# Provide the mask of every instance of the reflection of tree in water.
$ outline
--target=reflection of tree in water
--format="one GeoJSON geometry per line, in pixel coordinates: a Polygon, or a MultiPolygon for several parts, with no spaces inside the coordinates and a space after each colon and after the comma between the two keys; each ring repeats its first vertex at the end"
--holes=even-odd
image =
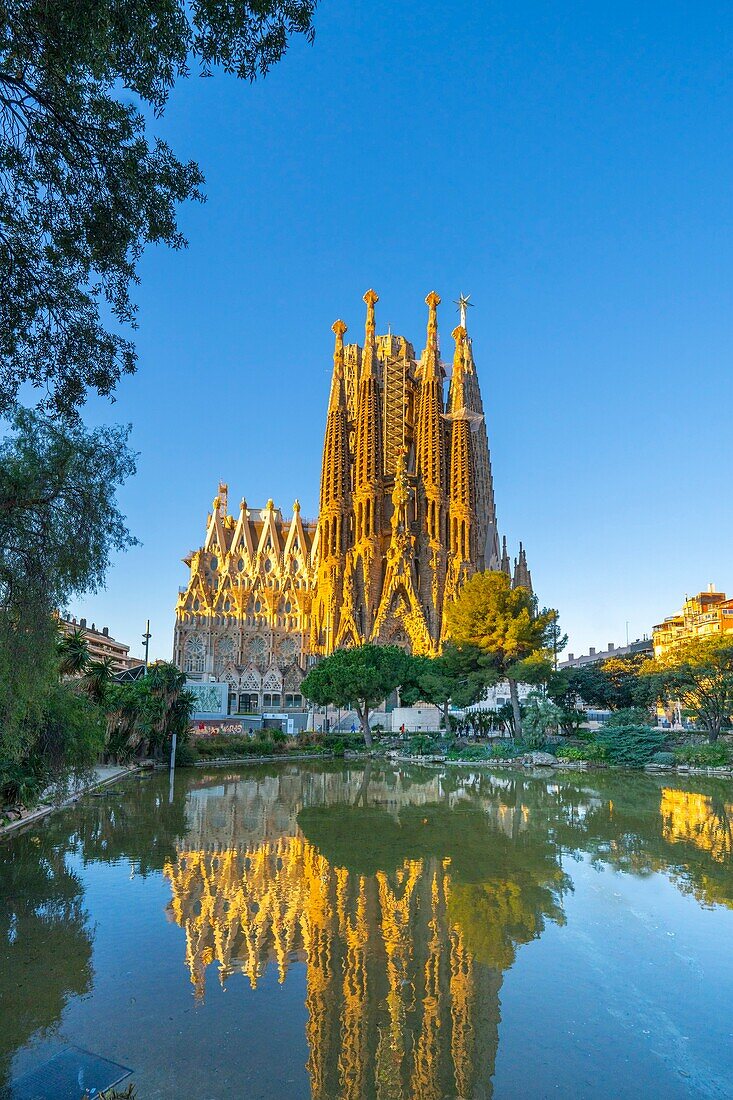
{"type": "MultiPolygon", "coordinates": [[[[119,860],[128,860],[134,864],[136,873],[144,875],[161,869],[175,851],[177,842],[186,834],[186,791],[180,782],[173,801],[169,806],[167,787],[157,777],[153,779],[135,779],[109,789],[100,796],[90,796],[80,802],[74,812],[73,831],[68,838],[69,846],[79,852],[85,863],[113,863],[119,860]]],[[[49,821],[49,831],[52,835],[57,821],[69,831],[62,818],[49,821]]]]}
{"type": "Polygon", "coordinates": [[[676,778],[672,787],[669,779],[660,776],[596,774],[562,783],[555,828],[558,839],[568,849],[587,851],[595,861],[635,875],[666,874],[682,892],[692,894],[701,904],[733,907],[733,797],[730,786],[724,781],[702,777],[676,778]]]}
{"type": "Polygon", "coordinates": [[[83,903],[82,885],[78,877],[67,866],[65,848],[42,843],[35,834],[25,833],[0,847],[0,1005],[5,1006],[0,1031],[0,1089],[7,1078],[12,1057],[35,1033],[48,1031],[57,1024],[70,997],[85,993],[91,988],[91,933],[83,903]]]}
{"type": "Polygon", "coordinates": [[[186,832],[186,792],[181,788],[171,807],[167,803],[167,787],[156,780],[125,783],[99,796],[86,797],[69,812],[51,816],[37,827],[9,839],[0,849],[0,1005],[12,1007],[3,1012],[0,1033],[0,1088],[13,1054],[39,1032],[46,1032],[58,1025],[68,999],[89,992],[92,984],[92,934],[84,906],[83,887],[80,877],[69,868],[68,857],[78,854],[85,863],[131,860],[139,873],[160,870],[186,832]]]}
{"type": "MultiPolygon", "coordinates": [[[[186,956],[197,995],[203,997],[206,965],[217,959],[221,982],[237,970],[245,974],[254,988],[269,962],[276,964],[283,982],[293,961],[307,959],[308,1065],[313,1097],[443,1098],[489,1096],[498,1040],[499,994],[503,970],[512,964],[516,947],[540,934],[546,918],[561,920],[560,897],[565,884],[551,839],[529,832],[520,794],[510,792],[507,804],[403,804],[386,791],[391,808],[365,804],[364,782],[354,791],[359,803],[306,807],[298,815],[300,834],[244,846],[183,850],[166,869],[172,888],[171,912],[186,931],[186,956]]],[[[409,794],[419,796],[419,784],[412,784],[409,794]]]]}

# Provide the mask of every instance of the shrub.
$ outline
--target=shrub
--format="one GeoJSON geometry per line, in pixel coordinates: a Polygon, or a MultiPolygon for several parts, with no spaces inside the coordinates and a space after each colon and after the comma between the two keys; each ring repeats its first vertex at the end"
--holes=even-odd
{"type": "Polygon", "coordinates": [[[325,751],[337,753],[337,749],[345,750],[357,751],[365,749],[365,743],[362,733],[358,731],[354,733],[344,731],[335,733],[328,734],[323,737],[323,746],[325,751]]]}
{"type": "Polygon", "coordinates": [[[488,754],[491,759],[502,760],[513,759],[521,755],[526,751],[525,747],[519,745],[512,740],[501,740],[491,745],[488,750],[488,754]]]}
{"type": "Polygon", "coordinates": [[[487,746],[477,745],[472,745],[461,748],[454,748],[449,751],[447,758],[468,761],[481,761],[487,759],[489,751],[487,746]]]}
{"type": "Polygon", "coordinates": [[[724,744],[719,743],[693,743],[681,746],[675,750],[674,756],[677,762],[702,767],[719,767],[730,763],[731,757],[730,749],[724,744]]]}
{"type": "Polygon", "coordinates": [[[235,736],[228,737],[219,736],[210,738],[203,738],[196,741],[195,746],[200,757],[205,759],[230,758],[252,755],[272,755],[277,751],[286,751],[285,746],[281,743],[276,747],[274,742],[268,738],[258,737],[254,738],[235,736]]]}
{"type": "Polygon", "coordinates": [[[523,741],[528,751],[544,749],[548,738],[551,734],[556,733],[562,721],[563,715],[561,708],[548,699],[532,692],[528,697],[525,714],[522,721],[523,741]]]}
{"type": "Polygon", "coordinates": [[[7,806],[14,808],[30,808],[34,806],[41,794],[45,783],[45,775],[33,770],[29,763],[22,764],[14,761],[2,761],[0,765],[0,807],[7,806]]]}
{"type": "Polygon", "coordinates": [[[177,767],[192,767],[200,757],[197,751],[190,743],[184,743],[176,745],[176,755],[175,762],[177,767]]]}
{"type": "Polygon", "coordinates": [[[336,738],[329,746],[330,751],[337,757],[342,757],[345,755],[346,747],[345,741],[341,738],[336,738]]]}
{"type": "Polygon", "coordinates": [[[604,724],[604,728],[617,728],[631,726],[647,726],[649,719],[649,713],[644,707],[630,707],[620,709],[612,713],[604,724]]]}
{"type": "Polygon", "coordinates": [[[608,760],[613,764],[630,767],[642,767],[650,761],[655,752],[663,750],[666,739],[664,733],[645,725],[629,725],[617,727],[604,727],[597,735],[598,743],[605,746],[608,760]]]}
{"type": "Polygon", "coordinates": [[[589,742],[581,746],[571,745],[562,745],[557,748],[556,753],[557,759],[579,762],[598,763],[606,760],[606,749],[604,745],[597,742],[589,742]]]}
{"type": "Polygon", "coordinates": [[[412,737],[410,741],[410,754],[419,756],[429,754],[435,751],[435,746],[432,738],[425,734],[417,734],[412,737]]]}
{"type": "Polygon", "coordinates": [[[650,762],[655,764],[672,765],[676,763],[676,757],[673,752],[663,751],[658,751],[653,754],[650,762]]]}

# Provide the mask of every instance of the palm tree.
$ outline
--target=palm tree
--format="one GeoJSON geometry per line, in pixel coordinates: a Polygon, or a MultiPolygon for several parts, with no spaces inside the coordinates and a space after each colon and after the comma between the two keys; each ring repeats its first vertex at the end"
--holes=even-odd
{"type": "Polygon", "coordinates": [[[61,676],[77,677],[82,675],[86,670],[89,664],[89,650],[87,638],[83,630],[78,628],[65,635],[58,641],[59,672],[61,676]]]}
{"type": "Polygon", "coordinates": [[[100,660],[89,662],[84,673],[81,686],[83,690],[90,699],[96,703],[102,703],[107,695],[109,686],[114,676],[114,666],[111,657],[105,657],[100,660]]]}
{"type": "Polygon", "coordinates": [[[181,741],[187,731],[193,709],[194,699],[190,692],[185,690],[186,676],[173,665],[167,662],[159,661],[149,667],[145,681],[148,685],[153,705],[150,742],[150,747],[156,757],[162,755],[164,748],[175,732],[181,741]]]}

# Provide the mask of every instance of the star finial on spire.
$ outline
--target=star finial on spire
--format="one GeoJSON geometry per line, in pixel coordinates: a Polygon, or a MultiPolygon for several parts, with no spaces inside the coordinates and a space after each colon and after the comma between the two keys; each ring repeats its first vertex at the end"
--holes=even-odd
{"type": "Polygon", "coordinates": [[[454,302],[458,308],[460,315],[460,323],[463,328],[466,328],[466,312],[468,307],[473,307],[473,303],[469,301],[471,295],[460,294],[459,299],[454,302]]]}

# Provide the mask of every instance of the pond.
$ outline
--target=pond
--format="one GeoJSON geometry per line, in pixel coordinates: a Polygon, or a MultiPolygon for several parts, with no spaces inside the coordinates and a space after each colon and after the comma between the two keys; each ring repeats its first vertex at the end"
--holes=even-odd
{"type": "Polygon", "coordinates": [[[295,762],[230,770],[179,770],[171,791],[167,774],[129,780],[0,843],[0,1089],[43,1064],[68,1043],[131,1068],[138,1097],[423,1100],[500,1097],[733,1097],[733,786],[718,780],[635,774],[522,772],[295,762]]]}

